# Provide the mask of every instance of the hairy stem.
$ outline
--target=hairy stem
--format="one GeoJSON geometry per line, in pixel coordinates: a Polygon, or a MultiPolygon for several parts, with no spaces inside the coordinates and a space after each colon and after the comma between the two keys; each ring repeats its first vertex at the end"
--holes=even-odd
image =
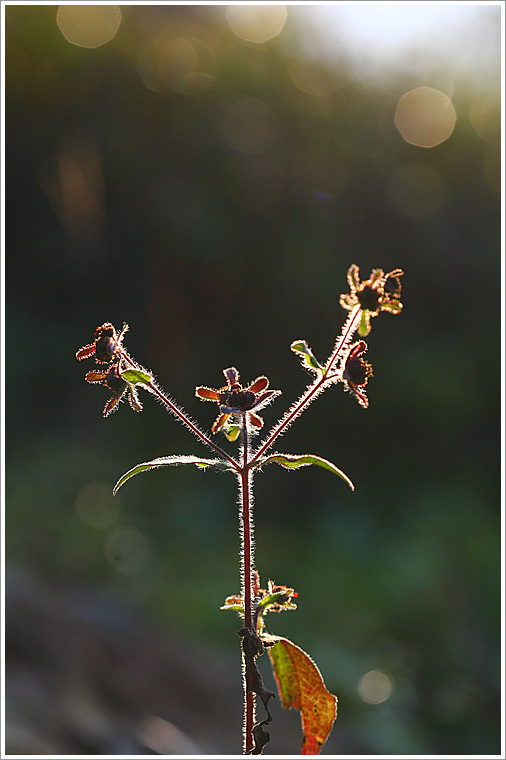
{"type": "MultiPolygon", "coordinates": [[[[235,459],[232,457],[213,441],[191,420],[187,414],[183,411],[168,397],[164,393],[152,380],[148,383],[145,383],[145,387],[163,403],[170,412],[171,412],[200,439],[205,444],[211,448],[230,463],[236,470],[239,470],[239,466],[235,459]]],[[[126,351],[122,350],[121,353],[122,360],[126,362],[132,368],[137,369],[138,365],[130,358],[126,351]]]]}
{"type": "MultiPolygon", "coordinates": [[[[252,505],[252,474],[249,464],[249,440],[247,422],[247,413],[243,412],[242,433],[243,448],[242,467],[240,473],[240,522],[241,544],[241,573],[242,591],[244,602],[244,624],[247,629],[252,630],[252,585],[254,565],[252,505]]],[[[253,729],[255,717],[255,694],[247,689],[246,680],[244,676],[244,733],[243,742],[244,754],[249,754],[253,748],[253,729]]]]}
{"type": "Polygon", "coordinates": [[[344,325],[341,334],[337,339],[333,350],[329,358],[326,363],[325,368],[327,374],[340,358],[340,355],[343,350],[349,343],[359,325],[362,311],[360,305],[356,305],[351,311],[344,325]]]}

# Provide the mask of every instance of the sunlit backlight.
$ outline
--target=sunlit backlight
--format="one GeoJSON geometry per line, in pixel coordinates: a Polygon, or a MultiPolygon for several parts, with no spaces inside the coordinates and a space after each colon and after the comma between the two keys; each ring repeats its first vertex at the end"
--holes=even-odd
{"type": "Polygon", "coordinates": [[[490,82],[491,76],[495,77],[500,62],[501,40],[501,9],[489,3],[395,2],[349,2],[293,3],[289,9],[290,21],[299,28],[304,48],[313,56],[327,62],[333,60],[338,63],[344,59],[370,87],[373,80],[391,81],[396,71],[417,77],[427,70],[428,61],[433,71],[443,70],[468,74],[481,83],[490,82]]]}
{"type": "Polygon", "coordinates": [[[440,207],[444,192],[444,184],[440,173],[434,168],[426,164],[415,162],[409,162],[401,165],[392,175],[387,186],[387,195],[390,205],[397,211],[405,216],[418,219],[422,219],[434,213],[440,207]]]}
{"type": "Polygon", "coordinates": [[[64,37],[71,43],[78,46],[88,48],[95,48],[105,44],[115,37],[121,22],[121,13],[119,5],[60,5],[57,12],[57,23],[64,37]]]}
{"type": "Polygon", "coordinates": [[[432,148],[448,139],[453,132],[457,118],[454,106],[449,96],[440,91],[430,87],[422,86],[405,93],[399,100],[395,114],[395,123],[401,135],[405,141],[416,146],[426,148],[432,148]]]}
{"type": "Polygon", "coordinates": [[[215,83],[216,57],[213,49],[206,41],[192,37],[174,37],[169,30],[146,42],[140,52],[137,65],[140,76],[148,88],[156,92],[163,92],[170,91],[188,94],[197,94],[208,88],[215,83]]]}
{"type": "Polygon", "coordinates": [[[248,97],[233,101],[225,111],[222,127],[226,140],[233,149],[243,153],[258,154],[264,151],[273,141],[275,134],[275,116],[271,107],[257,99],[248,97]]]}
{"type": "Polygon", "coordinates": [[[128,526],[122,526],[112,533],[104,549],[106,558],[111,567],[119,573],[126,575],[134,575],[143,569],[146,563],[149,554],[150,546],[146,535],[136,528],[128,526]]]}
{"type": "Polygon", "coordinates": [[[261,44],[273,39],[281,33],[285,25],[287,17],[287,11],[285,5],[229,5],[226,12],[226,19],[234,34],[239,38],[247,42],[261,44]]]}
{"type": "Polygon", "coordinates": [[[380,704],[385,701],[391,696],[394,686],[394,680],[391,674],[386,671],[378,669],[374,669],[364,674],[360,679],[357,689],[359,695],[364,702],[375,705],[380,704]]]}
{"type": "Polygon", "coordinates": [[[92,481],[79,490],[76,498],[75,505],[76,512],[84,523],[96,528],[105,528],[113,524],[119,516],[121,509],[121,498],[112,494],[112,484],[101,481],[92,481]]]}

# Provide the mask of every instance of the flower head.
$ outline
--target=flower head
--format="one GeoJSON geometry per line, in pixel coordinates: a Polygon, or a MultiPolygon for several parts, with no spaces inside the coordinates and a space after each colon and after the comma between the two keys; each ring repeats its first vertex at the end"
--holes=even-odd
{"type": "MultiPolygon", "coordinates": [[[[258,411],[269,403],[273,398],[282,392],[275,390],[267,390],[269,382],[266,376],[260,376],[248,386],[244,388],[239,382],[239,372],[232,367],[223,371],[227,381],[227,385],[219,389],[213,389],[201,386],[196,388],[196,396],[202,400],[215,402],[219,404],[220,412],[212,427],[213,434],[222,430],[226,435],[232,420],[242,417],[245,412],[250,423],[254,428],[261,429],[264,421],[253,411],[258,411]]],[[[232,440],[237,437],[238,431],[227,436],[232,440]]]]}
{"type": "Polygon", "coordinates": [[[403,305],[400,301],[402,286],[399,278],[403,275],[402,269],[396,269],[386,274],[380,269],[374,269],[368,279],[360,282],[358,265],[353,265],[348,270],[347,277],[350,288],[350,293],[340,295],[340,303],[343,308],[350,310],[357,306],[361,309],[361,318],[358,331],[361,336],[367,336],[371,329],[370,319],[376,316],[383,310],[397,315],[402,309],[403,305]]]}
{"type": "Polygon", "coordinates": [[[359,341],[353,344],[342,362],[342,378],[345,385],[345,389],[351,392],[355,397],[360,405],[367,409],[369,402],[364,389],[369,377],[373,376],[372,365],[361,357],[367,349],[367,344],[363,341],[359,341]]]}
{"type": "Polygon", "coordinates": [[[95,330],[95,338],[94,342],[79,349],[76,354],[76,358],[80,360],[94,356],[97,363],[109,364],[117,359],[122,346],[122,341],[125,334],[129,328],[125,322],[119,335],[111,323],[104,323],[95,330]]]}
{"type": "Polygon", "coordinates": [[[90,371],[85,376],[86,381],[92,384],[101,384],[108,388],[113,394],[106,404],[103,411],[104,417],[106,417],[117,409],[120,403],[126,396],[133,410],[137,412],[142,411],[142,405],[139,400],[135,388],[133,384],[124,380],[120,373],[120,362],[116,362],[110,364],[107,370],[90,371]]]}
{"type": "MultiPolygon", "coordinates": [[[[79,361],[94,356],[97,364],[108,364],[107,368],[88,372],[85,377],[86,381],[92,384],[101,384],[108,388],[113,394],[106,404],[103,411],[104,416],[108,416],[118,408],[120,402],[126,397],[134,410],[138,412],[142,411],[142,406],[138,398],[135,385],[150,379],[148,375],[141,372],[135,364],[135,372],[130,371],[130,375],[134,375],[135,382],[129,382],[132,378],[125,379],[125,361],[126,353],[122,345],[123,338],[129,327],[125,322],[119,334],[112,324],[108,322],[98,327],[95,331],[95,338],[94,342],[83,347],[76,352],[76,357],[79,361]]],[[[134,366],[131,361],[129,365],[134,366]]]]}

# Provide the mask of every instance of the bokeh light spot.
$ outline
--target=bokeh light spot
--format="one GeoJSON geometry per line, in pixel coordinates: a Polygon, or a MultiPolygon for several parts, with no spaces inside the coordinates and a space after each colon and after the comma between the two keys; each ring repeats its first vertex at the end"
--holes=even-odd
{"type": "Polygon", "coordinates": [[[89,483],[80,489],[75,500],[75,508],[78,515],[84,523],[96,528],[106,528],[115,522],[119,515],[121,510],[121,498],[112,494],[112,484],[97,480],[89,483]]]}
{"type": "Polygon", "coordinates": [[[482,140],[486,142],[494,142],[499,140],[501,135],[501,112],[500,105],[495,98],[483,96],[481,100],[473,105],[470,112],[470,119],[473,127],[482,140]]]}
{"type": "Polygon", "coordinates": [[[160,93],[170,91],[188,94],[197,94],[213,85],[215,81],[215,72],[217,64],[216,56],[212,47],[206,41],[192,37],[174,36],[174,32],[169,30],[162,33],[148,41],[142,48],[139,54],[137,65],[139,74],[147,87],[152,90],[160,93]]]}
{"type": "Polygon", "coordinates": [[[434,213],[440,207],[444,192],[444,184],[440,172],[431,166],[416,162],[410,162],[402,165],[392,174],[387,187],[387,197],[391,206],[400,213],[411,218],[421,219],[434,213]]]}
{"type": "Polygon", "coordinates": [[[150,549],[149,541],[143,532],[134,527],[128,526],[122,526],[112,533],[105,547],[105,555],[107,560],[111,567],[119,573],[126,575],[133,575],[139,572],[144,566],[148,557],[150,549]]]}
{"type": "Polygon", "coordinates": [[[240,5],[232,5],[227,7],[226,19],[234,34],[241,39],[248,42],[260,44],[273,39],[281,33],[285,25],[287,17],[287,11],[285,5],[258,5],[254,6],[240,5]]]}
{"type": "Polygon", "coordinates": [[[90,240],[100,232],[105,220],[105,195],[103,167],[99,146],[87,137],[75,135],[72,140],[66,141],[59,147],[55,159],[42,163],[38,177],[40,186],[61,222],[71,236],[84,240],[90,240]]]}
{"type": "Polygon", "coordinates": [[[240,152],[251,154],[259,154],[271,143],[274,137],[274,111],[262,101],[249,97],[234,101],[229,105],[224,114],[222,127],[224,135],[231,148],[240,152]]]}
{"type": "Polygon", "coordinates": [[[198,754],[200,750],[187,736],[172,723],[158,716],[149,714],[140,720],[138,726],[138,736],[144,746],[151,750],[154,754],[165,755],[189,755],[198,754]]]}
{"type": "Polygon", "coordinates": [[[80,47],[93,48],[99,47],[113,39],[119,28],[121,21],[121,14],[120,7],[116,5],[103,5],[60,5],[57,12],[57,23],[64,37],[71,43],[80,47]]]}
{"type": "Polygon", "coordinates": [[[444,93],[431,87],[422,86],[405,93],[400,99],[397,106],[394,119],[398,130],[405,141],[418,147],[431,148],[447,140],[451,135],[454,129],[456,121],[456,112],[450,97],[444,93]]]}
{"type": "Polygon", "coordinates": [[[172,41],[165,46],[160,56],[158,64],[161,77],[167,88],[176,92],[181,92],[185,90],[188,85],[188,76],[192,74],[197,70],[198,64],[198,57],[192,44],[186,38],[179,38],[172,41]]]}
{"type": "Polygon", "coordinates": [[[391,696],[394,686],[394,680],[391,674],[386,671],[378,669],[374,669],[364,674],[360,679],[357,690],[362,700],[367,703],[376,705],[385,701],[391,696]]]}
{"type": "Polygon", "coordinates": [[[308,94],[321,97],[328,95],[337,89],[337,79],[331,70],[322,65],[299,60],[293,60],[287,67],[287,71],[295,86],[301,91],[308,94]]]}

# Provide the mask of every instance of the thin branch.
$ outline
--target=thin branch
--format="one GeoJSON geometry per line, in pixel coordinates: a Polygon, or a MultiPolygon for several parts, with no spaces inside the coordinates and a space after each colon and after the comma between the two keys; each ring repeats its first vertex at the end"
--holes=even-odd
{"type": "Polygon", "coordinates": [[[250,464],[257,461],[270,447],[278,436],[284,433],[289,426],[316,397],[321,392],[332,384],[337,376],[326,374],[332,369],[351,340],[356,329],[360,316],[360,306],[356,306],[351,312],[347,320],[330,356],[325,365],[325,369],[308,387],[304,393],[288,410],[284,416],[275,425],[250,460],[250,464]]]}
{"type": "MultiPolygon", "coordinates": [[[[241,469],[238,462],[226,452],[203,432],[196,423],[193,422],[190,417],[169,398],[153,380],[148,383],[144,383],[144,387],[148,390],[164,404],[171,413],[172,413],[187,427],[205,444],[219,454],[231,464],[237,470],[241,469]]],[[[130,358],[126,351],[121,350],[121,358],[131,367],[138,370],[138,365],[130,358]]]]}

